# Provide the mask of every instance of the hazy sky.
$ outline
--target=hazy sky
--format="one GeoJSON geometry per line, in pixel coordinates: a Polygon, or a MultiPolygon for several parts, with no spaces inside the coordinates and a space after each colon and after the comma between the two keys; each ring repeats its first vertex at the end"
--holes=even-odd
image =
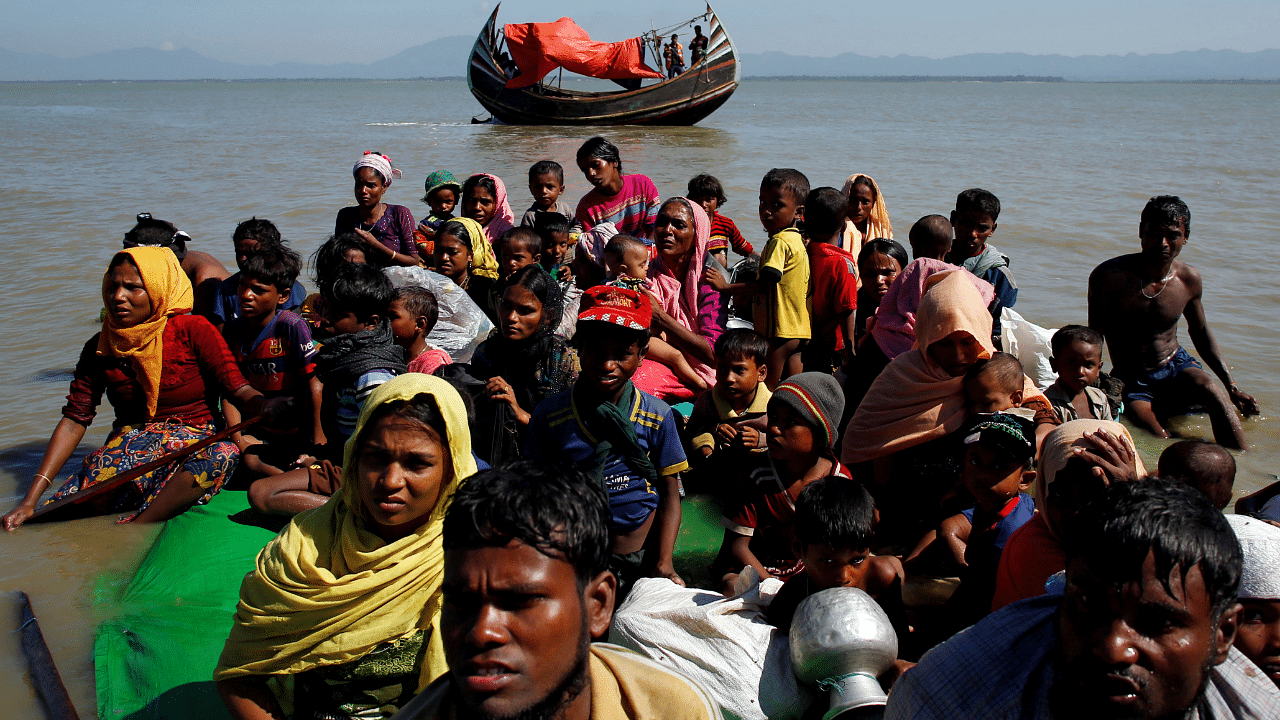
{"type": "MultiPolygon", "coordinates": [[[[1280,25],[1280,0],[1230,2],[1201,0],[1081,0],[1049,3],[1036,0],[900,0],[877,3],[836,0],[781,1],[721,0],[715,7],[741,51],[831,56],[846,52],[875,56],[904,54],[940,57],[976,52],[1019,52],[1066,55],[1168,52],[1206,48],[1251,51],[1280,46],[1274,32],[1280,25]]],[[[443,36],[476,34],[494,5],[493,1],[386,0],[370,3],[328,0],[43,0],[36,5],[16,0],[0,0],[5,22],[0,28],[0,48],[69,57],[108,50],[145,46],[168,49],[186,47],[213,58],[241,63],[374,61],[443,36]]],[[[612,0],[506,0],[499,20],[506,22],[550,21],[568,14],[600,40],[624,39],[648,30],[651,19],[658,27],[688,19],[703,8],[700,0],[650,0],[646,3],[612,0]]]]}

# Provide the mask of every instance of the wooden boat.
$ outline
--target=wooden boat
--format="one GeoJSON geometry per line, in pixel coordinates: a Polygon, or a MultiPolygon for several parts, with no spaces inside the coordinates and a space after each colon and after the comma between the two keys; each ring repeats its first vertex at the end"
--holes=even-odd
{"type": "MultiPolygon", "coordinates": [[[[502,26],[496,24],[500,5],[494,11],[478,37],[469,59],[468,84],[474,96],[498,121],[507,124],[534,125],[692,125],[706,117],[727,101],[740,82],[740,71],[736,48],[709,5],[705,14],[694,19],[705,28],[709,41],[706,56],[679,76],[637,89],[593,92],[564,89],[543,79],[529,87],[512,89],[507,87],[512,63],[504,52],[506,37],[502,26]]],[[[651,53],[656,35],[645,46],[651,53]]]]}

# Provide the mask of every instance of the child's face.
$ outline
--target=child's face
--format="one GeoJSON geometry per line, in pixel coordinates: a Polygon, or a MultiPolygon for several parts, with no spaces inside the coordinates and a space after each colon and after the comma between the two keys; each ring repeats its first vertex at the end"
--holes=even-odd
{"type": "Polygon", "coordinates": [[[433,253],[436,271],[457,282],[467,273],[471,260],[470,250],[460,241],[452,235],[443,234],[437,236],[433,253]]]}
{"type": "Polygon", "coordinates": [[[783,229],[793,226],[796,221],[803,218],[803,202],[781,188],[761,187],[759,201],[759,216],[765,230],[772,235],[783,229]]]}
{"type": "Polygon", "coordinates": [[[769,405],[768,412],[767,443],[769,455],[775,460],[781,462],[810,457],[819,447],[813,427],[798,413],[787,404],[774,402],[769,405]]]}
{"type": "Polygon", "coordinates": [[[552,173],[544,173],[530,180],[529,189],[534,201],[535,207],[542,210],[548,210],[553,207],[564,190],[564,186],[561,180],[552,173]]]}
{"type": "Polygon", "coordinates": [[[848,219],[856,224],[862,224],[869,220],[871,210],[875,202],[874,193],[871,188],[863,184],[855,184],[852,188],[847,208],[846,215],[848,219]]]}
{"type": "Polygon", "coordinates": [[[237,291],[240,315],[245,318],[256,319],[273,315],[288,300],[289,290],[282,293],[274,285],[262,282],[257,278],[241,275],[237,291]]]}
{"type": "Polygon", "coordinates": [[[534,252],[526,245],[522,243],[506,242],[499,246],[500,254],[499,261],[501,277],[508,278],[518,270],[529,265],[539,262],[541,256],[534,252]]]}
{"type": "Polygon", "coordinates": [[[976,363],[984,349],[976,338],[964,331],[958,330],[943,338],[932,343],[927,347],[926,354],[935,363],[941,367],[953,377],[961,377],[976,363]]]}
{"type": "Polygon", "coordinates": [[[731,400],[740,400],[751,396],[756,390],[760,382],[764,382],[767,371],[766,367],[758,364],[754,358],[748,357],[737,357],[735,358],[719,358],[716,369],[717,381],[716,386],[721,394],[731,400]]]}
{"type": "Polygon", "coordinates": [[[243,270],[244,264],[248,257],[259,249],[260,242],[255,238],[247,237],[233,240],[235,252],[236,262],[238,269],[243,270]]]}
{"type": "Polygon", "coordinates": [[[541,250],[543,260],[547,262],[554,268],[562,265],[569,246],[569,232],[552,233],[548,239],[543,242],[541,250]]]}
{"type": "Polygon", "coordinates": [[[718,199],[714,197],[700,196],[690,196],[689,199],[702,207],[709,217],[713,217],[716,213],[718,208],[718,199]]]}
{"type": "Polygon", "coordinates": [[[436,189],[428,198],[428,203],[434,213],[438,215],[451,214],[457,202],[457,192],[450,187],[436,189]]]}
{"type": "Polygon", "coordinates": [[[585,178],[593,187],[598,188],[602,186],[613,186],[621,179],[617,164],[598,158],[585,158],[577,163],[585,178]]]}
{"type": "Polygon", "coordinates": [[[1010,500],[1026,490],[1035,475],[1034,471],[1026,470],[1023,462],[1014,459],[1002,450],[980,441],[967,445],[962,474],[963,482],[979,506],[991,511],[998,511],[1010,500]]]}
{"type": "Polygon", "coordinates": [[[623,386],[636,372],[647,350],[647,342],[643,346],[635,339],[623,339],[609,333],[599,333],[580,344],[579,353],[581,368],[579,381],[587,383],[587,387],[598,396],[610,397],[621,390],[623,386]]]}
{"type": "Polygon", "coordinates": [[[375,315],[370,321],[363,322],[358,319],[355,312],[347,309],[338,307],[329,299],[325,299],[322,305],[317,333],[322,337],[334,337],[346,334],[355,333],[376,325],[378,320],[375,315]]]}
{"type": "Polygon", "coordinates": [[[1005,411],[1019,406],[1024,398],[1021,390],[1012,392],[998,386],[994,379],[985,375],[980,376],[965,380],[964,387],[967,408],[970,413],[991,413],[1005,411]]]}
{"type": "Polygon", "coordinates": [[[1280,600],[1240,599],[1242,607],[1234,646],[1259,667],[1275,685],[1280,686],[1280,600]]]}
{"type": "Polygon", "coordinates": [[[478,185],[467,194],[463,196],[462,214],[466,217],[471,218],[482,226],[486,226],[493,217],[497,209],[495,197],[486,189],[478,185]]]}
{"type": "Polygon", "coordinates": [[[396,344],[406,348],[412,346],[419,336],[418,318],[406,310],[402,301],[394,300],[388,308],[388,316],[392,333],[396,344]]]}
{"type": "Polygon", "coordinates": [[[952,212],[951,221],[955,234],[952,249],[952,255],[962,259],[973,257],[981,253],[987,240],[994,232],[996,228],[996,221],[988,214],[973,210],[968,210],[963,212],[952,212]]]}
{"type": "Polygon", "coordinates": [[[649,264],[649,257],[647,252],[640,248],[633,247],[628,249],[620,256],[612,252],[605,255],[606,277],[611,280],[621,277],[628,277],[638,280],[647,280],[647,271],[649,264]]]}
{"type": "Polygon", "coordinates": [[[1078,341],[1073,341],[1063,348],[1059,354],[1051,359],[1051,366],[1058,374],[1058,381],[1062,386],[1076,394],[1083,392],[1084,388],[1096,382],[1100,373],[1102,350],[1100,346],[1078,341]]]}
{"type": "Polygon", "coordinates": [[[499,304],[497,314],[500,331],[507,341],[518,342],[534,336],[542,325],[544,305],[535,294],[526,288],[516,285],[507,288],[499,304]]]}
{"type": "Polygon", "coordinates": [[[801,545],[797,542],[793,549],[798,559],[802,560],[810,580],[816,591],[840,587],[853,587],[864,588],[864,578],[871,564],[869,560],[870,550],[866,548],[860,549],[839,548],[823,543],[801,545]]]}

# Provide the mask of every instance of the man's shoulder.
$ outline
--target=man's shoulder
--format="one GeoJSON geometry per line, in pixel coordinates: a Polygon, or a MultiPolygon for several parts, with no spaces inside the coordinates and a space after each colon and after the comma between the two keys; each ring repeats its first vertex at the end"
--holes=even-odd
{"type": "Polygon", "coordinates": [[[623,718],[630,720],[719,720],[722,716],[721,711],[708,692],[692,679],[643,656],[618,646],[605,643],[593,643],[591,647],[590,672],[592,687],[592,720],[623,718]]]}
{"type": "Polygon", "coordinates": [[[393,720],[433,720],[439,718],[448,718],[453,715],[450,701],[452,688],[450,676],[446,674],[431,683],[405,705],[393,716],[393,720]]]}

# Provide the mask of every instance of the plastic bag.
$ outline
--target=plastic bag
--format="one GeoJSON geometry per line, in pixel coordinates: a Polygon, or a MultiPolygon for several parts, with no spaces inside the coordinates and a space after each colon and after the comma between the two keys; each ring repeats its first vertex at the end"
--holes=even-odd
{"type": "Polygon", "coordinates": [[[1024,374],[1040,389],[1044,390],[1055,382],[1057,376],[1050,363],[1052,353],[1050,341],[1056,330],[1041,327],[1024,319],[1019,313],[1003,306],[1000,320],[1004,350],[1018,358],[1023,367],[1024,374]]]}
{"type": "Polygon", "coordinates": [[[748,569],[745,590],[730,598],[710,591],[680,587],[665,578],[644,578],[637,581],[624,604],[614,616],[609,641],[640,653],[697,681],[710,693],[727,716],[750,720],[787,720],[800,718],[817,697],[797,680],[793,671],[788,637],[765,622],[763,612],[783,583],[771,578],[759,583],[748,569]]]}
{"type": "Polygon", "coordinates": [[[437,323],[428,337],[428,341],[446,351],[454,362],[463,363],[469,362],[476,348],[488,335],[493,328],[492,322],[462,288],[448,278],[429,269],[418,267],[392,267],[384,271],[395,287],[419,286],[431,291],[436,299],[439,310],[437,323]]]}

